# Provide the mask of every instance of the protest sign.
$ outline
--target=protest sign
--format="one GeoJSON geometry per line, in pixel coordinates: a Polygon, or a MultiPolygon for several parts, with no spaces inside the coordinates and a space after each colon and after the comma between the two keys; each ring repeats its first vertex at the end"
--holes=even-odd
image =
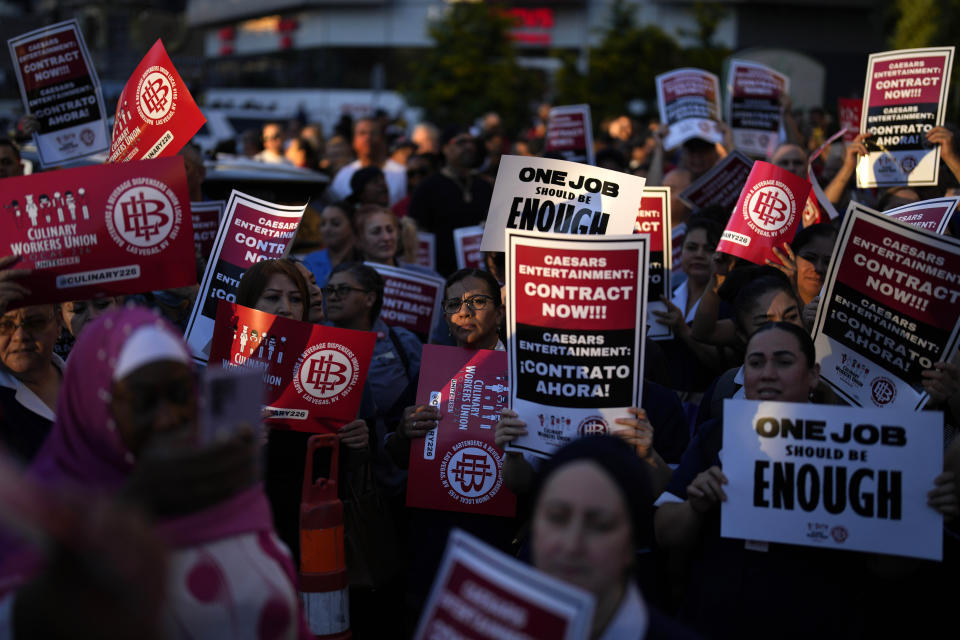
{"type": "Polygon", "coordinates": [[[110,162],[120,162],[176,155],[206,121],[166,52],[159,38],[136,68],[124,87],[118,101],[110,149],[110,162]]]}
{"type": "Polygon", "coordinates": [[[661,300],[661,296],[669,298],[672,291],[670,284],[670,262],[672,258],[671,243],[672,237],[670,210],[670,187],[645,187],[635,226],[634,232],[648,234],[650,238],[649,251],[649,266],[647,290],[647,337],[656,340],[672,339],[673,335],[671,328],[657,321],[652,311],[666,311],[666,305],[661,300]]]}
{"type": "Polygon", "coordinates": [[[720,97],[720,85],[717,76],[701,69],[683,68],[661,74],[655,77],[660,117],[660,121],[669,127],[668,133],[663,142],[665,149],[670,150],[693,138],[699,138],[712,143],[719,143],[723,141],[723,132],[719,122],[721,118],[720,97]]]}
{"type": "Polygon", "coordinates": [[[429,232],[417,231],[417,243],[415,264],[426,267],[432,270],[436,270],[436,238],[435,234],[429,232]]]}
{"type": "Polygon", "coordinates": [[[446,549],[414,636],[415,640],[427,640],[437,638],[456,638],[466,640],[502,640],[506,638],[537,640],[578,640],[590,636],[595,598],[589,593],[543,573],[495,549],[459,529],[453,529],[449,535],[446,549]]]}
{"type": "Polygon", "coordinates": [[[953,46],[891,51],[869,55],[862,112],[859,130],[873,135],[865,140],[869,154],[859,157],[856,171],[858,188],[904,185],[936,185],[939,179],[940,147],[928,144],[925,135],[931,128],[943,125],[954,52],[953,46]]]}
{"type": "Polygon", "coordinates": [[[673,227],[671,234],[672,260],[671,270],[682,270],[682,250],[687,228],[686,222],[673,227]]]}
{"type": "Polygon", "coordinates": [[[679,194],[679,198],[688,205],[691,209],[696,210],[713,205],[719,206],[728,211],[733,209],[755,162],[740,151],[734,150],[719,162],[706,173],[691,184],[679,194]]]}
{"type": "Polygon", "coordinates": [[[927,504],[927,495],[942,467],[942,412],[893,412],[889,410],[766,401],[724,400],[723,471],[729,482],[722,487],[728,499],[721,503],[721,535],[725,537],[942,560],[943,516],[927,504]]]}
{"type": "Polygon", "coordinates": [[[756,161],[721,238],[716,250],[762,265],[768,259],[777,260],[772,251],[773,247],[782,248],[783,244],[792,240],[800,224],[802,209],[809,195],[810,183],[790,172],[763,161],[756,161]]]}
{"type": "Polygon", "coordinates": [[[230,195],[200,286],[199,291],[184,335],[197,361],[204,364],[207,360],[208,346],[213,334],[218,300],[236,302],[236,290],[243,273],[252,265],[263,260],[280,258],[286,255],[306,207],[273,204],[233,190],[230,195]]]}
{"type": "Polygon", "coordinates": [[[382,309],[379,316],[387,325],[405,328],[416,334],[425,343],[429,341],[432,329],[436,324],[445,281],[441,278],[420,272],[376,263],[366,262],[367,265],[376,269],[384,279],[385,283],[382,309]]]}
{"type": "Polygon", "coordinates": [[[960,201],[960,197],[948,197],[931,199],[907,204],[884,212],[883,214],[916,227],[933,233],[942,234],[947,228],[960,201]]]}
{"type": "Polygon", "coordinates": [[[726,112],[732,131],[735,147],[743,152],[767,158],[771,157],[779,142],[779,130],[781,126],[781,98],[789,92],[789,78],[782,74],[762,64],[740,60],[731,60],[727,86],[726,112]]]}
{"type": "Polygon", "coordinates": [[[483,228],[479,226],[470,226],[454,229],[453,234],[457,264],[458,269],[470,268],[481,269],[485,268],[483,253],[480,248],[483,235],[483,228]]]}
{"type": "Polygon", "coordinates": [[[83,37],[76,20],[69,20],[31,31],[7,41],[26,113],[38,119],[38,130],[33,136],[41,164],[47,167],[105,150],[109,147],[106,113],[99,80],[83,37]]]}
{"type": "Polygon", "coordinates": [[[804,210],[804,226],[808,226],[817,222],[812,222],[808,223],[808,215],[812,207],[812,201],[819,205],[816,211],[818,218],[821,211],[825,212],[830,220],[838,218],[838,213],[833,205],[826,196],[819,183],[815,172],[813,168],[814,163],[824,150],[828,148],[842,136],[846,137],[847,129],[841,129],[825,141],[809,156],[807,167],[807,173],[808,179],[811,185],[811,191],[804,210]]]}
{"type": "Polygon", "coordinates": [[[407,489],[407,507],[413,507],[512,517],[516,509],[516,496],[503,485],[502,473],[503,453],[495,446],[494,427],[500,418],[500,410],[507,405],[507,356],[505,351],[471,350],[447,346],[426,344],[423,348],[422,361],[431,363],[429,367],[421,367],[416,404],[437,406],[441,416],[438,427],[421,438],[412,440],[407,489]]]}
{"type": "Polygon", "coordinates": [[[628,407],[639,407],[642,379],[650,238],[646,235],[577,238],[572,239],[557,235],[541,236],[519,232],[507,232],[507,269],[510,405],[528,425],[529,434],[514,441],[508,448],[547,457],[564,444],[584,435],[617,431],[616,418],[626,417],[628,407]]]}
{"type": "Polygon", "coordinates": [[[615,171],[566,161],[532,157],[506,155],[501,158],[481,245],[483,251],[504,251],[504,229],[548,233],[584,235],[615,235],[632,233],[645,182],[643,178],[615,171]]]}
{"type": "Polygon", "coordinates": [[[594,156],[590,104],[573,105],[554,107],[550,109],[546,128],[544,148],[545,153],[560,153],[566,160],[594,165],[594,156]]]}
{"type": "Polygon", "coordinates": [[[855,139],[859,132],[860,128],[863,100],[858,98],[838,98],[839,129],[845,129],[843,136],[844,142],[849,142],[855,139]]]}
{"type": "Polygon", "coordinates": [[[272,427],[314,433],[319,432],[334,433],[344,424],[356,418],[376,339],[375,333],[337,328],[289,319],[221,300],[217,304],[217,313],[209,359],[210,366],[241,367],[262,371],[265,390],[264,403],[270,415],[266,422],[272,427]]]}
{"type": "Polygon", "coordinates": [[[0,220],[1,253],[22,256],[16,268],[31,269],[33,273],[18,281],[31,290],[29,297],[16,301],[15,306],[88,299],[102,295],[119,295],[191,285],[196,282],[196,275],[187,183],[182,158],[171,158],[121,167],[100,165],[4,179],[0,203],[5,211],[0,220]]]}
{"type": "Polygon", "coordinates": [[[191,206],[195,246],[198,253],[204,259],[209,257],[215,241],[224,209],[225,201],[214,201],[191,202],[191,206]]]}
{"type": "Polygon", "coordinates": [[[929,233],[855,205],[848,209],[825,280],[825,286],[813,331],[822,378],[846,401],[860,406],[920,410],[929,397],[922,385],[922,371],[933,367],[936,362],[949,359],[955,351],[960,327],[960,240],[929,233]]]}

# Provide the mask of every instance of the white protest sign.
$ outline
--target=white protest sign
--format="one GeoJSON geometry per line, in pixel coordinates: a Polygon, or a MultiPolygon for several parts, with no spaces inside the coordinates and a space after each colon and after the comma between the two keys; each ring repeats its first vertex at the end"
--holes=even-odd
{"type": "Polygon", "coordinates": [[[942,558],[942,516],[925,502],[942,465],[942,414],[938,412],[910,412],[795,403],[725,400],[722,461],[728,484],[723,487],[728,499],[721,505],[721,533],[723,537],[899,555],[937,560],[942,558]]]}
{"type": "Polygon", "coordinates": [[[504,229],[576,235],[622,235],[633,233],[646,179],[624,173],[567,161],[521,156],[504,155],[501,159],[480,249],[484,251],[505,251],[504,229]]]}

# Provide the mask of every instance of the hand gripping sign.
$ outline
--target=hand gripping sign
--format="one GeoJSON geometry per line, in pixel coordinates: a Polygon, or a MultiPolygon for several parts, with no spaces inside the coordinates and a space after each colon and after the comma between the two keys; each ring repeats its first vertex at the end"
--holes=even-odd
{"type": "Polygon", "coordinates": [[[960,320],[960,241],[948,236],[935,235],[878,213],[856,207],[847,211],[827,274],[813,332],[822,379],[845,401],[858,406],[921,410],[930,398],[923,386],[922,371],[950,358],[957,348],[960,320]]]}
{"type": "Polygon", "coordinates": [[[456,638],[466,640],[577,640],[589,636],[594,608],[594,597],[587,592],[545,574],[497,550],[459,529],[454,529],[449,536],[446,550],[414,636],[415,640],[425,640],[437,638],[456,638]]]}
{"type": "Polygon", "coordinates": [[[904,185],[937,185],[939,177],[940,148],[927,143],[925,134],[934,127],[943,125],[955,47],[950,46],[874,53],[869,56],[860,126],[860,130],[874,134],[865,140],[869,153],[859,158],[856,172],[858,188],[904,185]]]}
{"type": "Polygon", "coordinates": [[[727,498],[721,505],[721,533],[723,537],[820,547],[826,549],[874,552],[938,560],[942,557],[943,517],[927,504],[927,494],[942,466],[942,414],[938,412],[909,412],[797,403],[724,400],[723,471],[729,481],[723,488],[727,498]]]}
{"type": "Polygon", "coordinates": [[[639,407],[643,375],[643,359],[650,238],[646,235],[570,238],[554,235],[545,238],[518,232],[507,232],[507,269],[510,405],[528,425],[528,434],[510,444],[509,448],[547,458],[566,443],[584,435],[616,431],[615,419],[626,416],[628,407],[639,407]]]}
{"type": "Polygon", "coordinates": [[[759,264],[764,264],[767,259],[776,260],[772,249],[792,240],[801,222],[801,214],[808,197],[811,186],[809,182],[785,170],[763,161],[757,161],[752,169],[735,208],[717,246],[717,250],[759,264]]]}
{"type": "Polygon", "coordinates": [[[720,104],[720,85],[717,76],[701,69],[683,68],[658,75],[655,80],[661,121],[670,128],[664,142],[664,147],[669,150],[677,147],[692,138],[699,138],[714,143],[723,142],[723,132],[720,126],[721,111],[720,104]]]}
{"type": "Polygon", "coordinates": [[[100,84],[85,42],[76,20],[68,20],[26,33],[9,40],[8,44],[26,112],[39,120],[39,129],[34,135],[41,164],[47,167],[102,151],[109,147],[107,120],[100,84]]]}
{"type": "Polygon", "coordinates": [[[0,200],[0,253],[22,256],[17,268],[33,269],[33,273],[20,281],[31,290],[31,295],[17,302],[16,306],[87,299],[102,295],[121,295],[190,285],[197,282],[188,191],[182,158],[166,158],[123,166],[100,165],[4,179],[0,200]]]}
{"type": "Polygon", "coordinates": [[[208,364],[221,367],[241,367],[262,371],[265,388],[264,404],[271,417],[266,422],[272,427],[315,433],[322,432],[335,433],[340,426],[356,418],[376,338],[375,333],[335,328],[288,319],[220,300],[208,364]]]}
{"type": "Polygon", "coordinates": [[[429,362],[431,366],[421,368],[416,403],[436,406],[441,414],[440,424],[423,438],[412,440],[406,506],[512,517],[515,513],[516,497],[503,483],[502,474],[503,453],[495,446],[494,427],[500,418],[500,410],[507,405],[507,357],[505,351],[475,350],[424,344],[422,362],[429,362]]]}
{"type": "Polygon", "coordinates": [[[645,183],[645,178],[610,170],[562,160],[507,155],[501,158],[480,249],[484,251],[504,251],[504,228],[544,234],[599,235],[632,234],[645,183]]]}
{"type": "Polygon", "coordinates": [[[116,112],[109,161],[116,162],[171,156],[179,152],[206,121],[164,49],[162,41],[158,39],[134,71],[120,95],[116,112]]]}

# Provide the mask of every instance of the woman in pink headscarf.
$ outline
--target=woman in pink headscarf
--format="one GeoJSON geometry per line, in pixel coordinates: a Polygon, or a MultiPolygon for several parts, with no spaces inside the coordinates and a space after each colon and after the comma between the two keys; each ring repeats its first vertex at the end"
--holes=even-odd
{"type": "MultiPolygon", "coordinates": [[[[189,352],[174,328],[148,309],[134,308],[107,314],[88,327],[77,343],[65,372],[53,430],[27,474],[42,486],[94,502],[111,495],[146,511],[153,520],[153,531],[166,547],[166,575],[154,579],[166,583],[158,637],[280,639],[308,637],[302,623],[289,556],[273,531],[269,508],[257,477],[252,432],[205,448],[197,447],[197,396],[189,352]]],[[[50,622],[35,614],[44,605],[33,587],[56,563],[44,568],[45,559],[25,548],[6,554],[0,569],[0,584],[21,586],[0,601],[0,622],[16,637],[50,636],[50,622]]],[[[86,636],[85,629],[72,627],[75,635],[86,636]]],[[[111,626],[109,617],[98,624],[111,626]]]]}

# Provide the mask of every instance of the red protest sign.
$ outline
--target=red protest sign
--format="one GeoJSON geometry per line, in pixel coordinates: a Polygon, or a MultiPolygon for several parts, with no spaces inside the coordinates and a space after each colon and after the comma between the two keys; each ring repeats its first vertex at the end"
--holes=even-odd
{"type": "Polygon", "coordinates": [[[720,89],[718,76],[704,70],[692,68],[682,68],[658,75],[655,79],[657,89],[658,103],[661,121],[669,127],[668,133],[663,142],[665,149],[672,149],[693,138],[698,138],[719,144],[723,139],[723,132],[719,125],[720,116],[720,89]]]}
{"type": "Polygon", "coordinates": [[[635,226],[635,233],[644,233],[649,235],[648,306],[647,305],[648,339],[668,339],[672,337],[672,332],[669,327],[658,322],[652,311],[666,311],[666,305],[660,301],[661,296],[669,296],[671,292],[670,279],[670,267],[668,262],[672,260],[671,247],[670,187],[645,187],[641,201],[635,226]]]}
{"type": "Polygon", "coordinates": [[[436,234],[421,231],[417,233],[417,242],[415,259],[415,263],[432,270],[436,268],[436,234]]]}
{"type": "Polygon", "coordinates": [[[483,254],[480,248],[483,236],[483,228],[479,226],[460,227],[453,231],[453,235],[458,269],[468,268],[481,269],[485,268],[483,254]]]}
{"type": "Polygon", "coordinates": [[[32,269],[34,273],[20,281],[31,290],[31,295],[17,302],[16,306],[87,299],[101,295],[118,295],[192,285],[196,282],[196,274],[188,191],[182,158],[169,158],[121,166],[109,165],[93,166],[4,179],[0,204],[6,210],[0,219],[3,253],[22,256],[17,268],[32,269]]]}
{"type": "Polygon", "coordinates": [[[415,271],[373,263],[366,263],[378,271],[385,281],[383,306],[380,316],[387,325],[405,328],[418,335],[423,342],[427,342],[435,322],[437,312],[443,292],[444,279],[415,271]]]}
{"type": "Polygon", "coordinates": [[[306,206],[278,205],[233,190],[230,196],[206,266],[194,306],[185,331],[185,337],[198,362],[206,362],[206,355],[213,331],[217,310],[217,302],[221,300],[236,301],[235,293],[243,272],[258,261],[283,258],[292,242],[306,206]]]}
{"type": "Polygon", "coordinates": [[[335,432],[342,425],[356,418],[376,338],[375,333],[342,329],[288,319],[220,300],[218,306],[209,363],[214,366],[228,367],[235,366],[262,370],[265,387],[264,402],[272,415],[267,422],[272,427],[308,432],[335,432]]]}
{"type": "Polygon", "coordinates": [[[195,247],[199,255],[205,259],[209,257],[215,242],[224,208],[224,201],[205,201],[201,202],[192,202],[191,205],[195,247]]]}
{"type": "Polygon", "coordinates": [[[558,153],[566,160],[594,165],[594,156],[590,108],[588,104],[554,107],[550,109],[545,135],[544,151],[558,153]]]}
{"type": "Polygon", "coordinates": [[[778,131],[781,125],[781,104],[782,96],[789,92],[789,78],[782,74],[764,65],[744,60],[732,60],[729,71],[727,99],[727,111],[731,126],[735,146],[744,151],[758,156],[771,157],[779,141],[778,131]]]}
{"type": "Polygon", "coordinates": [[[113,162],[162,157],[175,155],[192,137],[206,121],[166,52],[161,40],[157,40],[134,71],[120,95],[116,112],[109,160],[113,162]]]}
{"type": "Polygon", "coordinates": [[[494,445],[494,427],[500,417],[500,410],[507,405],[507,357],[505,351],[475,350],[428,344],[423,347],[423,361],[431,364],[421,368],[416,403],[437,406],[441,414],[439,425],[422,439],[414,440],[412,444],[408,479],[407,506],[414,507],[513,517],[516,506],[516,496],[502,484],[503,453],[494,445]]]}
{"type": "Polygon", "coordinates": [[[742,152],[734,150],[707,172],[679,194],[679,198],[694,210],[704,208],[711,205],[717,205],[728,211],[734,206],[750,172],[753,166],[753,161],[742,152]]]}
{"type": "Polygon", "coordinates": [[[955,196],[926,200],[912,203],[882,212],[883,214],[921,229],[940,234],[946,230],[960,201],[960,197],[955,196]]]}
{"type": "Polygon", "coordinates": [[[844,142],[851,142],[858,134],[861,121],[861,115],[863,100],[858,98],[838,98],[839,127],[846,130],[843,136],[844,142]]]}
{"type": "Polygon", "coordinates": [[[751,171],[740,197],[717,247],[717,251],[740,257],[757,264],[765,264],[766,259],[776,259],[771,249],[792,240],[801,221],[801,214],[812,187],[808,181],[767,162],[757,161],[751,171]]]}

